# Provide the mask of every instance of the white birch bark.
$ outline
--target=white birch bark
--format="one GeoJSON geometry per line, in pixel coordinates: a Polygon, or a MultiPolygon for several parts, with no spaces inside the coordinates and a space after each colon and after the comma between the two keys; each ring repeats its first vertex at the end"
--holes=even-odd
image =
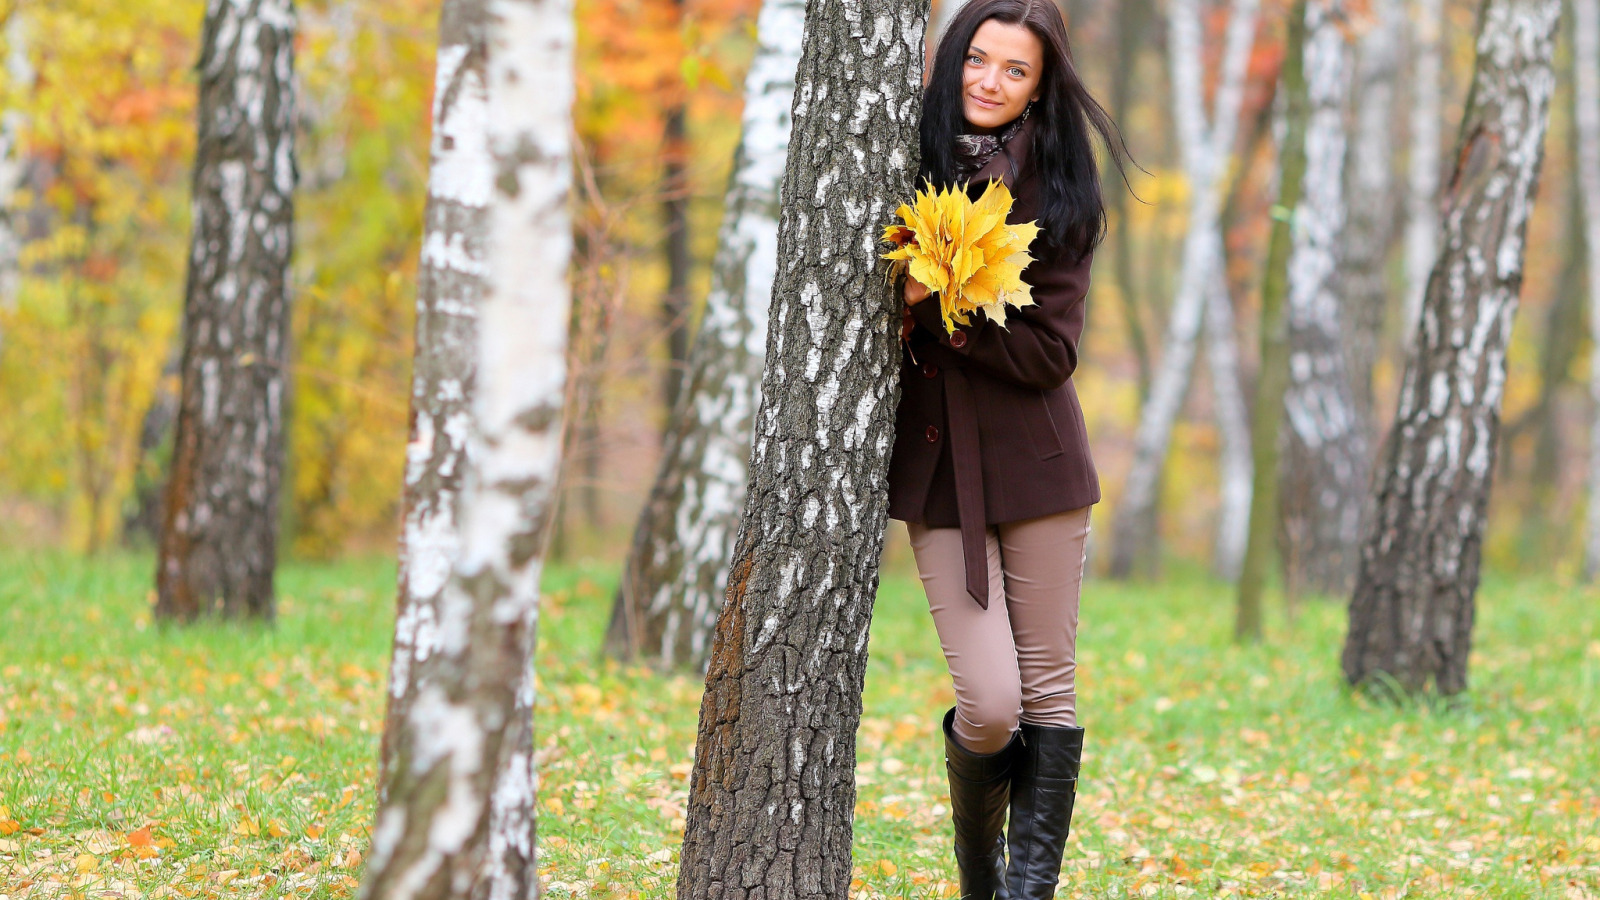
{"type": "MultiPolygon", "coordinates": [[[[14,307],[21,276],[19,264],[22,236],[18,230],[14,214],[14,196],[25,175],[25,167],[21,149],[21,142],[25,121],[21,112],[14,109],[0,110],[0,309],[14,307]]],[[[13,10],[6,25],[6,72],[13,91],[25,91],[34,83],[34,72],[29,55],[28,27],[25,15],[20,10],[13,10]]]]}
{"type": "Polygon", "coordinates": [[[1242,103],[1245,76],[1256,29],[1259,0],[1232,0],[1221,75],[1209,124],[1206,120],[1203,92],[1202,29],[1199,0],[1170,0],[1168,7],[1168,41],[1175,122],[1191,192],[1188,229],[1160,361],[1136,432],[1134,458],[1117,512],[1111,569],[1116,577],[1131,575],[1136,555],[1151,544],[1158,484],[1174,423],[1188,389],[1208,292],[1224,263],[1218,222],[1242,103]]]}
{"type": "Polygon", "coordinates": [[[488,106],[485,35],[486,0],[445,0],[441,9],[434,98],[428,199],[418,278],[409,443],[407,449],[399,565],[397,613],[389,683],[389,699],[379,777],[380,800],[386,792],[398,735],[423,684],[422,669],[439,648],[438,605],[459,547],[457,501],[466,464],[476,352],[476,315],[483,289],[487,207],[493,188],[493,163],[487,137],[488,106]]]}
{"type": "Polygon", "coordinates": [[[461,547],[439,605],[439,644],[427,683],[408,714],[390,793],[378,812],[369,871],[361,895],[367,898],[476,898],[514,900],[538,896],[533,813],[537,781],[532,754],[532,654],[536,637],[538,588],[559,463],[570,291],[566,277],[572,248],[570,202],[574,27],[571,0],[490,0],[488,26],[488,138],[494,165],[493,191],[488,202],[488,237],[466,481],[459,505],[461,547]]]}
{"type": "MultiPolygon", "coordinates": [[[[1574,118],[1577,135],[1577,178],[1582,198],[1583,232],[1587,257],[1589,328],[1593,347],[1600,348],[1600,0],[1573,0],[1574,33],[1573,50],[1574,82],[1574,118]]],[[[1585,532],[1584,579],[1593,581],[1600,572],[1600,349],[1590,349],[1590,395],[1589,498],[1585,532]]]]}
{"type": "Polygon", "coordinates": [[[1412,98],[1405,240],[1406,293],[1402,324],[1404,345],[1409,348],[1414,338],[1423,299],[1438,248],[1439,215],[1438,202],[1439,178],[1442,161],[1440,153],[1442,123],[1443,0],[1415,0],[1412,17],[1412,98]]]}
{"type": "Polygon", "coordinates": [[[1343,261],[1340,268],[1347,323],[1345,346],[1351,383],[1362,426],[1371,438],[1372,372],[1377,357],[1389,295],[1387,267],[1399,204],[1395,193],[1393,119],[1405,30],[1405,14],[1402,0],[1374,0],[1371,19],[1357,44],[1353,96],[1360,98],[1354,109],[1354,129],[1344,171],[1348,198],[1348,220],[1343,239],[1343,261]]]}
{"type": "MultiPolygon", "coordinates": [[[[1219,465],[1221,499],[1214,552],[1214,568],[1219,577],[1229,581],[1237,580],[1241,569],[1249,533],[1249,516],[1253,486],[1253,464],[1250,435],[1250,417],[1243,395],[1239,370],[1239,354],[1234,312],[1225,274],[1220,266],[1215,269],[1204,315],[1207,351],[1220,443],[1219,465]]],[[[1219,246],[1218,259],[1223,257],[1219,246]]]]}
{"type": "Polygon", "coordinates": [[[764,0],[758,20],[758,48],[746,78],[741,144],[735,158],[705,312],[691,353],[685,391],[675,409],[656,483],[643,511],[617,598],[610,644],[614,651],[649,659],[663,667],[704,664],[727,583],[727,573],[745,497],[753,419],[759,404],[771,296],[777,263],[779,193],[789,141],[795,71],[799,62],[806,10],[804,0],[764,0]]]}
{"type": "Polygon", "coordinates": [[[1506,354],[1522,281],[1528,222],[1532,213],[1555,82],[1552,61],[1561,0],[1487,0],[1480,20],[1475,70],[1454,159],[1453,176],[1444,188],[1441,252],[1430,277],[1417,337],[1410,353],[1381,475],[1374,482],[1374,514],[1366,531],[1342,663],[1351,684],[1451,695],[1466,689],[1487,508],[1500,435],[1500,413],[1507,379],[1506,354]]]}
{"type": "Polygon", "coordinates": [[[1304,68],[1307,93],[1306,166],[1301,199],[1294,212],[1293,244],[1288,269],[1289,382],[1284,397],[1286,425],[1280,495],[1289,593],[1293,596],[1307,590],[1328,595],[1348,591],[1353,575],[1368,468],[1366,434],[1353,398],[1346,362],[1343,316],[1338,288],[1339,253],[1346,216],[1343,177],[1347,139],[1345,125],[1351,69],[1340,0],[1314,0],[1307,4],[1304,68]]]}

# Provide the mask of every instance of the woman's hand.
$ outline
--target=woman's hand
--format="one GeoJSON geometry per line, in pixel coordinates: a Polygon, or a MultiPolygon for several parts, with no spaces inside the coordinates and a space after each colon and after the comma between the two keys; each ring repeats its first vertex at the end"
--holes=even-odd
{"type": "Polygon", "coordinates": [[[914,306],[931,296],[932,292],[924,285],[915,278],[907,276],[904,283],[903,290],[904,301],[907,307],[914,306]]]}

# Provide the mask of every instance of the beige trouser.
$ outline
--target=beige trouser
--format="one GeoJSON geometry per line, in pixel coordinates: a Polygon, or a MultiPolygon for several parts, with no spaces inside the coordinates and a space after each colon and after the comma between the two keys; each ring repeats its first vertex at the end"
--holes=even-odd
{"type": "Polygon", "coordinates": [[[986,611],[966,591],[961,536],[957,528],[932,528],[908,522],[911,545],[955,689],[958,706],[953,728],[960,744],[975,753],[993,753],[1005,747],[1023,719],[1033,724],[1076,726],[1075,646],[1091,506],[1048,516],[988,527],[986,537],[991,598],[1005,597],[1003,603],[992,600],[986,611]]]}

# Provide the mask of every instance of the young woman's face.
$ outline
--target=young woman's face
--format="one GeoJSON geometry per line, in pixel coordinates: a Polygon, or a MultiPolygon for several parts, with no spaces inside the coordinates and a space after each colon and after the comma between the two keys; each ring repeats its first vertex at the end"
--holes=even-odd
{"type": "Polygon", "coordinates": [[[1022,114],[1028,103],[1038,97],[1043,65],[1043,47],[1036,35],[1024,25],[1008,24],[991,19],[983,22],[976,31],[968,48],[963,73],[963,102],[965,119],[978,132],[990,132],[1008,124],[1022,114]]]}

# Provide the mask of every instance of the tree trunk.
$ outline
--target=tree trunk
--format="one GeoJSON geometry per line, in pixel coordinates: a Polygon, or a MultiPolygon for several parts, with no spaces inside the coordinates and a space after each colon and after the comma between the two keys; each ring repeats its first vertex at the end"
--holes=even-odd
{"type": "Polygon", "coordinates": [[[1440,205],[1438,196],[1440,171],[1443,161],[1440,153],[1442,117],[1443,0],[1415,0],[1412,36],[1412,96],[1405,246],[1406,293],[1402,324],[1403,343],[1409,352],[1417,326],[1428,279],[1438,251],[1440,205]]]}
{"type": "MultiPolygon", "coordinates": [[[[1234,637],[1240,641],[1260,641],[1262,634],[1262,597],[1268,569],[1276,555],[1279,533],[1279,466],[1285,393],[1289,376],[1289,342],[1285,300],[1289,291],[1289,259],[1294,241],[1291,214],[1274,212],[1261,289],[1260,364],[1252,421],[1253,479],[1248,543],[1240,578],[1234,637]]],[[[1310,0],[1298,0],[1289,13],[1283,69],[1284,131],[1279,157],[1278,195],[1274,210],[1300,209],[1307,169],[1306,132],[1309,111],[1304,60],[1307,23],[1306,8],[1310,0]]]]}
{"type": "MultiPolygon", "coordinates": [[[[1587,260],[1589,329],[1593,348],[1600,348],[1600,0],[1572,0],[1574,21],[1573,61],[1574,73],[1574,117],[1577,149],[1576,166],[1583,211],[1583,234],[1587,260]]],[[[1588,477],[1589,499],[1586,521],[1583,578],[1592,582],[1600,572],[1600,349],[1591,349],[1589,387],[1591,416],[1588,477]]]]}
{"type": "Polygon", "coordinates": [[[561,450],[572,237],[570,209],[574,20],[569,0],[489,0],[486,23],[488,101],[483,118],[493,169],[487,201],[485,251],[466,475],[459,505],[460,549],[437,607],[439,643],[396,740],[391,787],[378,811],[363,898],[464,898],[495,900],[537,897],[532,714],[539,581],[561,450]]]}
{"type": "Polygon", "coordinates": [[[1243,97],[1243,85],[1256,27],[1258,0],[1231,0],[1228,32],[1211,124],[1207,125],[1203,98],[1202,27],[1198,0],[1170,0],[1168,37],[1175,121],[1191,192],[1190,213],[1176,295],[1171,307],[1160,362],[1136,432],[1134,457],[1117,511],[1111,565],[1113,577],[1128,577],[1142,558],[1147,564],[1154,558],[1157,491],[1173,425],[1188,388],[1208,292],[1212,290],[1213,273],[1223,271],[1222,244],[1218,226],[1222,197],[1243,97]]]}
{"type": "Polygon", "coordinates": [[[1339,270],[1346,315],[1345,355],[1358,421],[1370,445],[1372,438],[1373,371],[1381,343],[1388,296],[1387,264],[1398,212],[1393,173],[1394,148],[1392,138],[1395,93],[1399,78],[1405,15],[1401,0],[1375,0],[1372,9],[1373,20],[1357,44],[1354,96],[1361,99],[1356,105],[1353,141],[1347,155],[1344,177],[1348,199],[1348,219],[1343,236],[1343,260],[1339,270]]]}
{"type": "Polygon", "coordinates": [[[1287,588],[1291,603],[1304,593],[1343,594],[1349,590],[1354,572],[1368,472],[1366,435],[1348,377],[1340,297],[1337,288],[1340,243],[1345,219],[1343,178],[1346,138],[1344,123],[1350,71],[1339,0],[1314,0],[1307,5],[1306,40],[1303,59],[1308,105],[1305,137],[1306,169],[1301,201],[1294,211],[1294,245],[1289,260],[1288,322],[1290,349],[1289,382],[1283,399],[1288,429],[1285,433],[1280,494],[1287,588]]]}
{"type": "Polygon", "coordinates": [[[762,405],[757,415],[748,496],[708,668],[690,791],[678,897],[732,900],[845,899],[850,891],[855,752],[870,621],[887,512],[886,466],[897,396],[899,303],[885,277],[878,237],[897,205],[913,197],[927,0],[874,0],[862,6],[819,4],[809,6],[793,111],[793,138],[785,175],[762,405]]]}
{"type": "Polygon", "coordinates": [[[208,613],[269,619],[273,617],[278,501],[283,455],[283,413],[295,172],[293,53],[295,14],[293,0],[209,0],[200,63],[199,133],[194,176],[193,235],[184,311],[181,401],[157,567],[157,618],[189,620],[208,613]]]}
{"type": "Polygon", "coordinates": [[[777,259],[779,193],[790,130],[790,114],[806,10],[804,0],[764,0],[758,23],[758,48],[746,80],[741,143],[734,162],[706,310],[690,357],[687,388],[675,409],[654,487],[641,515],[616,599],[607,643],[608,651],[619,656],[645,658],[663,667],[704,665],[726,588],[728,567],[745,497],[752,429],[759,402],[769,310],[777,259]]]}
{"type": "MultiPolygon", "coordinates": [[[[691,263],[689,212],[690,191],[688,179],[687,103],[681,98],[673,101],[665,113],[663,152],[662,206],[667,284],[662,300],[663,323],[667,331],[669,364],[665,380],[664,405],[669,412],[676,409],[680,393],[687,378],[687,360],[690,343],[690,322],[688,288],[691,263]]],[[[683,18],[684,0],[671,0],[678,22],[683,18]]]]}
{"type": "MultiPolygon", "coordinates": [[[[1221,497],[1214,554],[1214,569],[1219,577],[1232,582],[1239,576],[1247,544],[1252,485],[1252,467],[1249,413],[1244,399],[1239,370],[1239,355],[1234,313],[1225,273],[1219,264],[1212,276],[1213,287],[1207,299],[1205,318],[1207,361],[1210,370],[1220,443],[1219,466],[1221,497]]],[[[1219,246],[1216,258],[1220,261],[1224,254],[1219,246]]]]}
{"type": "MultiPolygon", "coordinates": [[[[1133,231],[1129,216],[1128,191],[1113,188],[1105,197],[1114,232],[1115,277],[1129,342],[1137,364],[1139,400],[1141,404],[1148,400],[1152,376],[1151,357],[1135,275],[1136,266],[1133,254],[1133,231]]],[[[1111,68],[1110,102],[1112,115],[1124,120],[1130,117],[1133,105],[1133,78],[1148,23],[1146,0],[1126,0],[1117,6],[1117,56],[1111,68]]],[[[1109,180],[1113,168],[1108,164],[1102,178],[1109,180]]]]}
{"type": "MultiPolygon", "coordinates": [[[[14,213],[15,194],[25,178],[25,163],[21,143],[25,122],[21,113],[15,110],[0,111],[0,309],[10,309],[14,307],[21,280],[20,254],[23,237],[14,213]]],[[[5,25],[6,57],[6,75],[15,90],[25,90],[34,83],[35,75],[30,61],[27,20],[21,11],[12,9],[5,25]]]]}
{"type": "Polygon", "coordinates": [[[440,648],[439,603],[460,545],[457,502],[467,461],[477,344],[476,317],[483,290],[487,206],[492,190],[493,163],[487,141],[486,0],[445,0],[441,9],[434,98],[429,191],[418,277],[410,426],[404,491],[396,625],[389,684],[389,705],[380,757],[379,802],[392,778],[398,737],[422,688],[423,666],[440,648]]]}
{"type": "Polygon", "coordinates": [[[1457,148],[1455,171],[1445,190],[1441,253],[1431,276],[1414,349],[1410,353],[1395,420],[1375,494],[1374,516],[1365,538],[1343,659],[1344,673],[1352,684],[1386,683],[1417,693],[1432,683],[1443,696],[1464,691],[1486,511],[1493,472],[1506,370],[1506,349],[1521,286],[1527,222],[1531,214],[1554,83],[1552,60],[1560,0],[1485,0],[1479,25],[1476,66],[1457,148]]]}

